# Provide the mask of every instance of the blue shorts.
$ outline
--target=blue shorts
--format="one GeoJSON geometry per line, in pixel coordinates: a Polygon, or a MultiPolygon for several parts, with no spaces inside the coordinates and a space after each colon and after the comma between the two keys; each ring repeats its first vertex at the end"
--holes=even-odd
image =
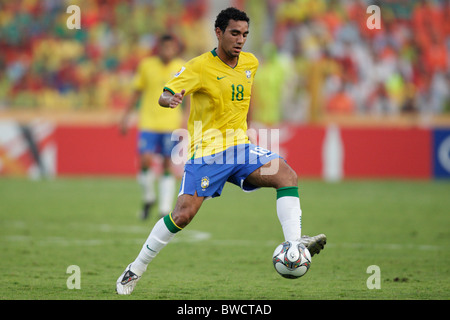
{"type": "Polygon", "coordinates": [[[224,186],[227,181],[232,183],[240,187],[245,191],[251,191],[260,188],[244,181],[248,176],[257,169],[270,161],[281,157],[277,154],[265,149],[252,144],[241,144],[227,149],[215,155],[188,160],[185,165],[184,170],[184,174],[181,183],[179,195],[186,194],[194,195],[196,191],[199,197],[219,197],[224,186]]]}
{"type": "Polygon", "coordinates": [[[177,142],[178,141],[172,141],[172,133],[162,133],[146,131],[140,131],[138,137],[138,150],[139,154],[147,153],[151,153],[160,154],[166,157],[171,156],[172,149],[173,149],[177,142]]]}

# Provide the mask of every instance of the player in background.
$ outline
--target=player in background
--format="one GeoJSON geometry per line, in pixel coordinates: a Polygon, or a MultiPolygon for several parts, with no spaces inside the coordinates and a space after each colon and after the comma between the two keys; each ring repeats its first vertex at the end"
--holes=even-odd
{"type": "MultiPolygon", "coordinates": [[[[188,128],[190,139],[189,159],[186,163],[180,190],[175,207],[171,213],[158,221],[154,226],[136,259],[128,265],[116,282],[116,291],[120,294],[131,294],[149,264],[156,256],[195,216],[205,199],[220,196],[222,189],[227,181],[239,186],[245,191],[252,191],[264,186],[276,189],[276,211],[286,240],[302,242],[309,250],[312,255],[319,253],[326,243],[326,238],[323,234],[313,237],[301,236],[301,211],[298,190],[298,179],[296,173],[279,155],[250,143],[247,133],[247,119],[253,82],[258,65],[258,61],[252,53],[242,52],[249,30],[249,20],[246,13],[234,8],[229,8],[220,12],[215,23],[215,32],[219,43],[216,48],[189,61],[174,78],[167,83],[159,100],[160,105],[169,109],[176,108],[183,100],[185,95],[192,95],[188,128]]],[[[255,213],[254,222],[258,223],[257,215],[263,213],[255,213]]]]}
{"type": "Polygon", "coordinates": [[[161,216],[167,215],[172,208],[175,195],[176,180],[172,170],[171,153],[176,142],[171,140],[172,131],[182,127],[183,115],[182,110],[163,108],[159,106],[158,101],[162,86],[179,71],[185,62],[179,58],[180,46],[177,39],[171,35],[167,34],[160,37],[157,46],[157,55],[143,59],[139,66],[133,82],[134,90],[131,102],[121,118],[120,127],[122,133],[127,134],[130,116],[135,106],[140,102],[138,121],[138,149],[140,170],[137,177],[138,182],[142,189],[143,195],[143,206],[141,214],[142,220],[147,218],[153,205],[156,201],[156,192],[155,188],[157,176],[152,169],[157,155],[161,155],[163,159],[163,172],[159,180],[159,212],[161,216]]]}

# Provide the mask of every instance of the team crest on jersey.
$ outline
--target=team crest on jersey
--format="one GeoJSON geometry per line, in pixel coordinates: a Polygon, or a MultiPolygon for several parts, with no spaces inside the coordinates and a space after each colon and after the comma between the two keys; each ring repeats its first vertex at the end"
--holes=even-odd
{"type": "Polygon", "coordinates": [[[201,186],[203,190],[204,191],[209,185],[209,179],[206,175],[206,177],[203,177],[201,181],[201,186]]]}
{"type": "Polygon", "coordinates": [[[182,67],[174,76],[174,77],[178,77],[180,74],[181,76],[181,74],[185,69],[185,67],[182,67]]]}
{"type": "Polygon", "coordinates": [[[250,70],[246,70],[245,72],[246,74],[246,76],[249,80],[251,77],[251,71],[250,70]]]}

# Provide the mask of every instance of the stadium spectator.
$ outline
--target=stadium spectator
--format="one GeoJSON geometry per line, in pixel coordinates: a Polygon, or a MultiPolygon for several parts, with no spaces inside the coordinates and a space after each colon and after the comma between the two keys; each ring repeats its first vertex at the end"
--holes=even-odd
{"type": "Polygon", "coordinates": [[[352,114],[355,109],[355,103],[351,96],[346,92],[344,84],[341,84],[339,90],[331,96],[328,100],[326,104],[326,109],[329,113],[336,114],[352,114]]]}
{"type": "MultiPolygon", "coordinates": [[[[254,0],[235,0],[236,7],[248,7],[262,15],[261,20],[268,23],[255,23],[252,28],[257,36],[248,49],[258,55],[262,54],[262,43],[274,43],[284,56],[290,56],[296,65],[294,77],[295,83],[288,102],[281,105],[282,120],[316,121],[325,107],[326,99],[320,99],[336,75],[335,71],[323,75],[319,82],[310,78],[310,73],[327,53],[327,61],[341,65],[340,75],[348,80],[348,93],[355,102],[354,112],[361,114],[372,114],[371,103],[385,98],[384,93],[379,87],[380,80],[384,85],[395,111],[414,110],[420,112],[427,109],[419,105],[432,96],[435,106],[427,110],[433,114],[446,113],[445,100],[440,92],[450,73],[450,26],[445,19],[450,13],[450,1],[436,0],[374,2],[362,0],[351,1],[299,0],[266,0],[264,8],[258,9],[254,0]],[[377,3],[381,9],[381,30],[367,28],[367,6],[377,3]],[[296,117],[295,108],[303,110],[296,117]]],[[[125,108],[131,97],[131,88],[127,86],[138,63],[154,44],[156,34],[167,31],[176,33],[185,41],[184,54],[187,59],[211,48],[213,41],[210,30],[204,26],[208,19],[208,9],[212,2],[205,0],[146,1],[142,0],[86,0],[78,2],[82,12],[82,29],[69,30],[66,26],[66,1],[48,1],[28,0],[14,1],[0,0],[0,64],[4,70],[0,80],[0,102],[4,108],[15,108],[120,109],[125,108]]],[[[335,92],[326,92],[326,98],[335,92]]]]}
{"type": "Polygon", "coordinates": [[[257,122],[265,127],[278,125],[281,121],[281,105],[280,103],[283,99],[283,92],[286,85],[290,79],[290,67],[289,62],[278,53],[276,47],[272,44],[266,44],[263,50],[263,58],[261,61],[261,66],[258,70],[258,78],[255,78],[252,106],[252,113],[251,118],[252,122],[257,122]]]}

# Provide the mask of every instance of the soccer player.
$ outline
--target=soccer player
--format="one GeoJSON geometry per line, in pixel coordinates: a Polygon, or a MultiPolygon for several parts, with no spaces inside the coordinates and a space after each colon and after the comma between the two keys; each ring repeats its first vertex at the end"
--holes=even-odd
{"type": "Polygon", "coordinates": [[[253,54],[242,51],[245,42],[249,32],[249,20],[246,13],[234,8],[229,8],[220,12],[215,21],[215,31],[218,42],[218,47],[191,60],[166,84],[159,100],[160,105],[169,109],[176,108],[183,100],[186,95],[191,95],[191,103],[188,129],[190,136],[190,150],[189,159],[186,163],[179,194],[175,207],[171,213],[158,221],[153,228],[135,261],[128,265],[116,282],[116,291],[120,294],[130,294],[152,260],[195,216],[205,199],[220,196],[224,184],[228,181],[248,191],[263,187],[274,187],[277,193],[276,210],[286,240],[301,241],[309,250],[312,255],[319,253],[326,243],[326,238],[323,234],[313,237],[301,236],[301,211],[297,185],[298,181],[296,173],[279,155],[250,143],[246,134],[247,128],[247,118],[253,81],[258,65],[258,61],[253,54]]]}
{"type": "Polygon", "coordinates": [[[152,168],[156,156],[160,154],[163,158],[163,173],[159,181],[159,212],[161,216],[167,215],[172,208],[175,191],[176,180],[172,171],[171,154],[176,142],[171,140],[172,132],[182,126],[182,109],[173,109],[161,108],[158,103],[158,99],[161,93],[161,87],[177,73],[186,61],[178,58],[179,46],[177,39],[171,35],[162,35],[157,45],[157,55],[146,58],[140,64],[133,83],[135,90],[129,106],[125,111],[120,123],[120,128],[123,134],[127,133],[130,114],[136,104],[140,101],[138,128],[138,147],[140,171],[137,177],[138,182],[143,192],[143,206],[141,214],[141,219],[146,219],[149,215],[151,208],[156,201],[156,193],[155,186],[157,177],[152,168]]]}

